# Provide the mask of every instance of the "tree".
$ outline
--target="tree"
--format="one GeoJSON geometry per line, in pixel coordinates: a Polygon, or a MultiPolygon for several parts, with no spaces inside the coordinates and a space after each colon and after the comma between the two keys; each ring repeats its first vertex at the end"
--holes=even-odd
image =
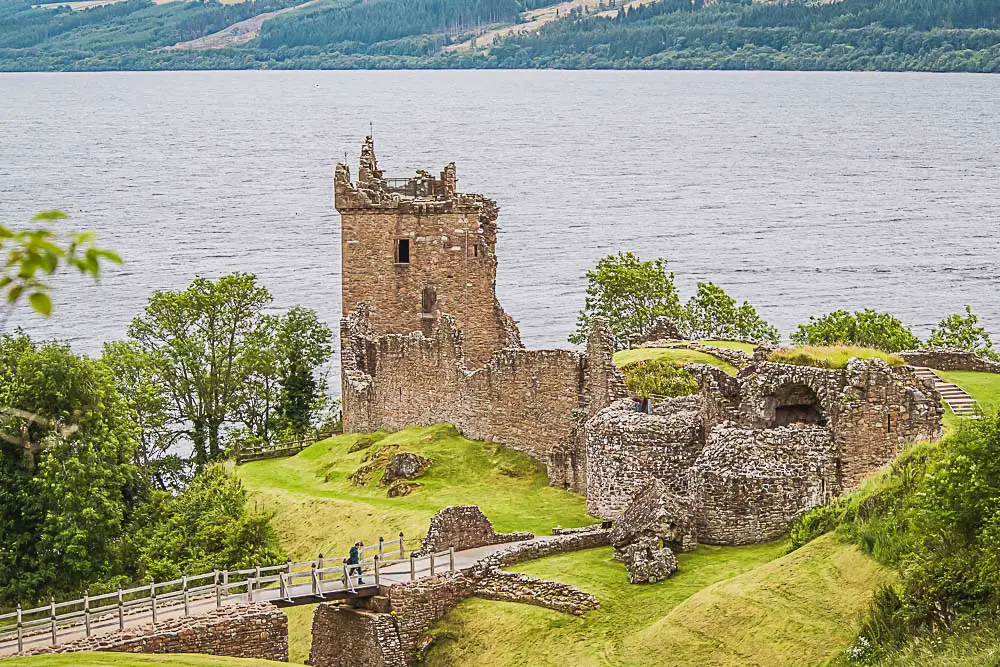
{"type": "Polygon", "coordinates": [[[294,432],[301,433],[310,426],[320,392],[320,386],[315,377],[317,370],[328,362],[333,353],[333,334],[330,328],[319,319],[314,310],[296,306],[289,310],[280,320],[275,341],[281,385],[281,413],[284,421],[294,432]]]}
{"type": "MultiPolygon", "coordinates": [[[[0,224],[0,289],[4,294],[8,307],[1,324],[20,300],[26,296],[31,307],[40,314],[47,317],[52,309],[50,286],[42,282],[41,276],[50,276],[57,272],[61,264],[77,269],[80,273],[98,279],[103,261],[121,264],[120,256],[111,251],[97,248],[94,243],[94,235],[90,232],[70,233],[64,239],[55,231],[45,228],[17,231],[0,224]]],[[[54,210],[34,215],[32,222],[53,222],[67,218],[65,213],[54,210]]]]}
{"type": "Polygon", "coordinates": [[[170,399],[166,387],[158,381],[152,356],[131,340],[105,343],[101,360],[111,370],[120,394],[125,401],[139,430],[139,445],[135,453],[135,463],[147,471],[160,490],[179,489],[189,476],[188,466],[185,460],[171,449],[184,434],[174,426],[170,411],[170,399]]]}
{"type": "Polygon", "coordinates": [[[222,427],[234,417],[241,389],[252,373],[251,358],[263,339],[270,320],[262,311],[271,301],[271,295],[265,288],[258,286],[254,274],[236,273],[213,280],[197,277],[186,290],[175,292],[155,292],[143,313],[134,319],[128,333],[141,350],[150,355],[157,381],[164,386],[169,397],[172,420],[193,442],[195,463],[201,465],[222,455],[222,427]]]}
{"type": "Polygon", "coordinates": [[[984,327],[979,326],[979,317],[971,311],[971,306],[965,305],[965,316],[959,313],[952,314],[940,321],[937,327],[932,328],[927,344],[932,347],[944,347],[968,350],[989,359],[1000,361],[1000,355],[993,348],[991,337],[984,327]]]}
{"type": "Polygon", "coordinates": [[[889,314],[866,309],[852,313],[842,310],[833,312],[818,318],[812,316],[807,324],[800,324],[790,338],[797,344],[820,345],[855,345],[880,349],[887,352],[894,352],[921,347],[921,341],[900,320],[889,314]]]}
{"type": "Polygon", "coordinates": [[[681,307],[674,281],[674,273],[666,273],[666,260],[642,261],[631,252],[608,256],[600,260],[594,270],[587,272],[588,283],[584,308],[579,315],[576,332],[569,337],[570,342],[578,344],[585,342],[594,318],[604,318],[608,323],[616,349],[623,349],[628,346],[630,337],[640,334],[648,328],[656,318],[664,316],[680,319],[681,307]]]}
{"type": "Polygon", "coordinates": [[[33,600],[44,594],[76,593],[89,583],[105,579],[118,569],[120,538],[135,511],[149,493],[145,477],[133,463],[138,431],[108,369],[97,361],[73,355],[67,346],[52,343],[37,345],[25,335],[0,337],[0,536],[0,601],[33,600]]]}
{"type": "Polygon", "coordinates": [[[753,306],[746,301],[737,307],[735,300],[720,287],[712,283],[698,282],[696,294],[689,299],[683,312],[683,323],[689,336],[694,339],[732,339],[776,343],[781,340],[778,330],[761,318],[753,306]]]}

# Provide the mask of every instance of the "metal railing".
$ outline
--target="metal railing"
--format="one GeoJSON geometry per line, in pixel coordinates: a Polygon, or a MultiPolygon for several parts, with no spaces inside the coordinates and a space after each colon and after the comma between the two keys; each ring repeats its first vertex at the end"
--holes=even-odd
{"type": "Polygon", "coordinates": [[[401,532],[398,538],[387,542],[380,538],[378,543],[363,548],[360,563],[352,564],[340,559],[325,559],[321,553],[316,561],[294,562],[236,570],[219,570],[164,582],[151,582],[147,585],[61,602],[51,599],[48,605],[25,609],[18,604],[16,611],[0,615],[0,652],[16,643],[18,654],[23,653],[27,639],[38,646],[40,637],[48,635],[51,646],[58,646],[61,635],[66,641],[123,629],[126,625],[150,621],[154,624],[164,617],[190,616],[193,610],[199,613],[228,604],[260,602],[290,603],[305,597],[324,599],[329,595],[351,596],[363,591],[456,570],[454,550],[450,549],[422,556],[405,555],[405,539],[401,532]]]}

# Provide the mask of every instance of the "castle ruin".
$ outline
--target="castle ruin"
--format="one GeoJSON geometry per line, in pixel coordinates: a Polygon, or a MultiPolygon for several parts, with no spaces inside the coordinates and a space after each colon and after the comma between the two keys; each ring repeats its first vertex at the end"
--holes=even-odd
{"type": "MultiPolygon", "coordinates": [[[[893,368],[880,360],[853,359],[844,370],[768,362],[763,348],[753,357],[732,349],[700,348],[740,369],[735,378],[710,365],[688,364],[700,385],[697,394],[655,402],[652,415],[637,411],[612,360],[611,340],[598,320],[584,350],[524,350],[515,322],[503,311],[495,295],[497,204],[483,195],[458,193],[455,165],[449,163],[436,179],[423,170],[411,179],[389,179],[378,169],[371,137],[363,145],[357,183],[351,183],[349,167],[339,164],[335,176],[336,207],[343,217],[343,318],[341,323],[343,424],[346,432],[392,431],[414,425],[453,424],[468,438],[495,441],[527,453],[545,464],[551,483],[586,495],[591,515],[626,523],[616,548],[627,548],[632,535],[650,545],[649,528],[631,529],[628,524],[648,525],[650,508],[656,508],[656,525],[685,526],[687,543],[744,544],[780,537],[799,514],[857,486],[869,475],[890,461],[905,443],[940,437],[942,408],[936,390],[907,367],[893,368]]],[[[648,338],[671,330],[661,322],[648,338]]]]}

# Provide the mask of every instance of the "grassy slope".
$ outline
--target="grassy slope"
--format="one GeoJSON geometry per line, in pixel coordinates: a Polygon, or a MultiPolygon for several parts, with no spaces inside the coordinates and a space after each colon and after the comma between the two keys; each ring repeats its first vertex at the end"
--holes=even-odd
{"type": "Polygon", "coordinates": [[[594,549],[523,564],[515,569],[540,577],[568,582],[598,596],[602,608],[579,619],[536,607],[479,600],[465,600],[433,630],[438,639],[427,660],[431,665],[573,665],[754,664],[805,664],[825,657],[846,645],[853,638],[856,615],[876,585],[889,576],[873,562],[832,537],[824,537],[785,557],[785,541],[745,547],[699,547],[697,551],[679,556],[681,570],[668,581],[646,586],[628,585],[624,565],[610,560],[611,549],[594,549]]]}
{"type": "Polygon", "coordinates": [[[716,357],[699,351],[682,348],[636,348],[617,352],[614,356],[615,365],[622,366],[637,361],[649,359],[669,359],[679,366],[688,363],[702,363],[714,365],[731,375],[736,375],[736,368],[716,357]]]}
{"type": "MultiPolygon", "coordinates": [[[[1000,409],[1000,374],[966,371],[935,371],[943,380],[957,385],[963,389],[979,402],[983,409],[988,412],[1000,409]]],[[[943,421],[946,431],[953,431],[957,426],[960,420],[947,406],[943,421]]]]}
{"type": "Polygon", "coordinates": [[[739,341],[717,340],[704,340],[700,342],[706,345],[730,349],[739,350],[751,355],[753,354],[755,348],[755,344],[739,341]]]}
{"type": "Polygon", "coordinates": [[[4,660],[4,667],[159,667],[245,667],[286,666],[293,663],[278,662],[254,659],[244,659],[188,654],[152,655],[121,653],[100,653],[82,652],[56,655],[44,655],[25,658],[16,658],[4,660]]]}
{"type": "Polygon", "coordinates": [[[428,471],[418,481],[423,485],[412,495],[399,498],[386,498],[386,490],[374,479],[365,486],[354,485],[349,479],[370,449],[349,454],[348,449],[363,436],[355,434],[343,435],[313,445],[296,456],[244,464],[236,470],[256,500],[274,515],[274,521],[283,545],[293,559],[314,558],[318,550],[328,555],[344,554],[355,539],[370,540],[383,534],[388,541],[403,531],[408,539],[424,537],[431,515],[447,505],[478,504],[500,531],[525,530],[546,534],[553,526],[573,527],[595,522],[587,515],[584,497],[548,486],[544,467],[529,457],[492,443],[475,442],[462,437],[449,425],[427,427],[412,427],[392,435],[380,434],[372,448],[398,443],[401,451],[414,452],[434,460],[428,471]]]}

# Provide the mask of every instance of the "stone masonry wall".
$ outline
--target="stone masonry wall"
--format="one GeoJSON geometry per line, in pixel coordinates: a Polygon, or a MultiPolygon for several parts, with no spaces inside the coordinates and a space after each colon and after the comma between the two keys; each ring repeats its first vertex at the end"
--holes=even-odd
{"type": "Polygon", "coordinates": [[[404,649],[393,617],[389,614],[368,612],[333,603],[324,603],[317,606],[313,614],[312,633],[309,662],[314,667],[406,667],[408,654],[404,649]]]}
{"type": "Polygon", "coordinates": [[[416,656],[419,650],[422,636],[433,624],[442,618],[462,600],[473,594],[474,582],[459,572],[449,572],[437,577],[394,585],[387,589],[390,613],[394,613],[401,646],[407,656],[416,656]]]}
{"type": "Polygon", "coordinates": [[[571,469],[584,467],[583,437],[579,430],[586,416],[606,405],[606,400],[623,386],[604,346],[591,345],[609,359],[567,350],[541,350],[505,349],[494,353],[482,368],[467,371],[462,353],[463,337],[452,318],[444,315],[429,339],[421,333],[376,335],[368,320],[368,309],[363,305],[341,323],[343,374],[343,423],[347,432],[369,432],[381,429],[397,430],[413,425],[428,425],[445,422],[454,424],[466,437],[495,441],[532,455],[548,465],[555,458],[565,467],[553,478],[571,482],[565,486],[582,491],[585,478],[571,469]]]}
{"type": "Polygon", "coordinates": [[[195,653],[288,662],[288,620],[286,615],[269,603],[252,603],[221,607],[202,614],[125,628],[124,630],[69,642],[58,646],[30,650],[26,655],[96,651],[162,654],[167,653],[195,653]]]}
{"type": "Polygon", "coordinates": [[[431,518],[428,532],[417,555],[424,555],[452,548],[459,550],[529,539],[535,536],[528,532],[496,533],[492,524],[477,505],[464,506],[449,506],[439,511],[431,518]]]}
{"type": "Polygon", "coordinates": [[[506,572],[497,568],[492,570],[475,581],[474,595],[483,599],[523,603],[555,610],[560,612],[579,616],[600,607],[597,598],[570,585],[558,582],[542,580],[522,573],[506,572]]]}
{"type": "Polygon", "coordinates": [[[775,539],[787,531],[792,521],[804,511],[825,504],[836,494],[838,487],[835,447],[827,430],[823,427],[791,425],[773,429],[747,429],[724,426],[712,431],[709,443],[687,474],[698,541],[710,544],[742,545],[775,539]]]}
{"type": "Polygon", "coordinates": [[[624,399],[616,402],[587,422],[587,453],[588,471],[587,508],[590,515],[607,519],[616,519],[630,504],[633,498],[651,477],[659,478],[671,494],[686,495],[685,471],[696,461],[705,443],[699,397],[682,397],[654,403],[654,415],[635,412],[632,399],[624,399]]]}
{"type": "Polygon", "coordinates": [[[493,352],[508,347],[522,347],[514,321],[504,312],[495,296],[497,215],[497,203],[480,195],[456,193],[455,164],[447,165],[439,178],[418,175],[402,188],[390,186],[377,166],[372,139],[368,136],[363,147],[357,184],[352,183],[347,165],[337,165],[334,180],[335,204],[342,221],[342,312],[349,313],[362,301],[373,307],[373,324],[380,333],[430,332],[444,312],[456,318],[465,335],[465,355],[472,365],[482,365],[493,352]],[[408,241],[408,262],[399,261],[397,243],[402,240],[408,241]]]}
{"type": "Polygon", "coordinates": [[[972,352],[966,350],[946,348],[929,348],[925,349],[900,352],[896,355],[902,357],[909,365],[927,367],[943,371],[955,370],[1000,373],[1000,363],[988,360],[972,352]]]}

